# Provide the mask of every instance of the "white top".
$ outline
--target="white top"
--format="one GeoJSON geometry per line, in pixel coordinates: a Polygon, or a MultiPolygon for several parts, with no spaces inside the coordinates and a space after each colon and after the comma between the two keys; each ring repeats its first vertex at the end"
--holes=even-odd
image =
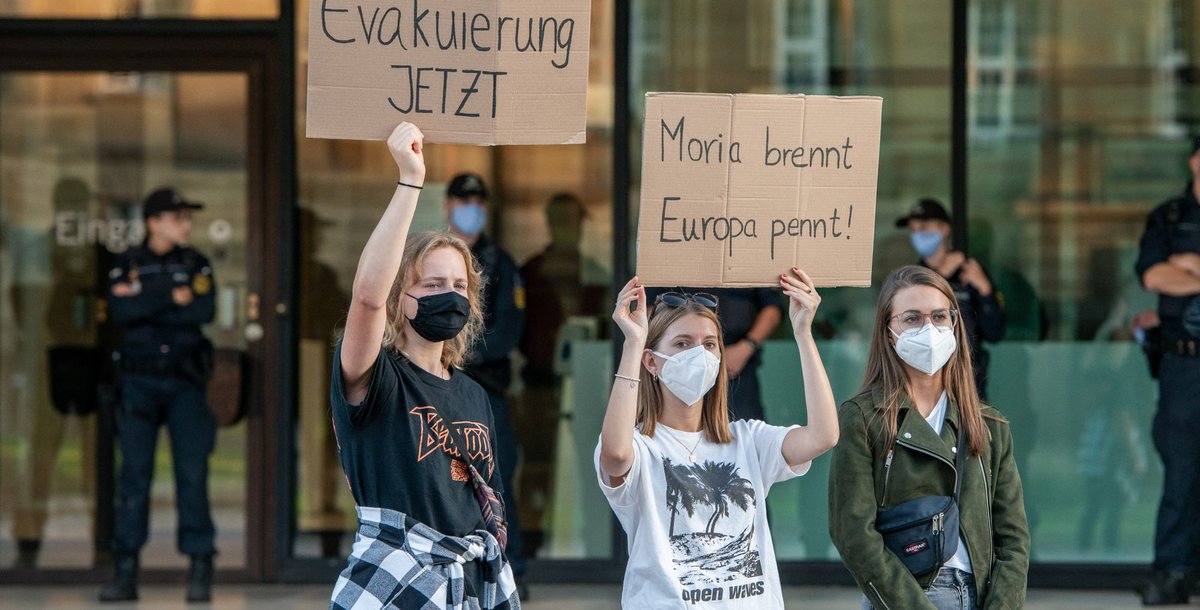
{"type": "Polygon", "coordinates": [[[768,425],[760,420],[731,422],[733,442],[718,445],[703,439],[703,432],[683,432],[658,424],[654,438],[634,432],[634,462],[622,486],[611,487],[600,466],[600,445],[595,450],[595,466],[601,488],[627,534],[629,558],[623,584],[622,607],[642,610],[692,608],[765,610],[784,607],[766,508],[767,492],[774,483],[806,474],[812,462],[791,469],[780,452],[785,435],[793,428],[768,425]]]}
{"type": "MultiPolygon", "coordinates": [[[[936,434],[940,435],[945,419],[948,406],[948,395],[944,390],[929,416],[925,418],[936,434]]],[[[964,572],[972,573],[971,564],[966,544],[960,534],[958,547],[955,553],[944,565],[951,568],[956,568],[964,572]]],[[[967,461],[964,460],[964,468],[967,461]]]]}

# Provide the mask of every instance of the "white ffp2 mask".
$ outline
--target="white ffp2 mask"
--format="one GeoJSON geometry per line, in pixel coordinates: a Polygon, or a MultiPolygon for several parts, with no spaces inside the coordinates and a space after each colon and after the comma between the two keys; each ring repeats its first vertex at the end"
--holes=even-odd
{"type": "Polygon", "coordinates": [[[720,357],[706,349],[702,344],[670,356],[657,352],[651,352],[666,361],[661,368],[659,377],[671,392],[686,405],[691,406],[699,402],[715,384],[721,364],[720,357]]]}
{"type": "Polygon", "coordinates": [[[914,368],[931,376],[945,365],[956,350],[956,343],[953,327],[945,328],[936,326],[928,322],[919,329],[910,329],[898,334],[888,328],[897,338],[894,348],[900,358],[914,368]]]}

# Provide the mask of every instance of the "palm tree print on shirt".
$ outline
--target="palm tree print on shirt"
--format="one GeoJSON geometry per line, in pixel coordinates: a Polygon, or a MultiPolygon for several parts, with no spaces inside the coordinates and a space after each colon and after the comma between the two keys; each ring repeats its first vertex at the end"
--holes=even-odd
{"type": "Polygon", "coordinates": [[[752,483],[741,475],[735,463],[706,461],[698,465],[676,464],[664,456],[663,463],[666,482],[666,499],[670,516],[669,534],[676,572],[683,586],[726,581],[763,575],[754,533],[755,492],[752,483]],[[726,534],[719,526],[732,525],[726,534]],[[677,524],[681,532],[676,533],[677,524]],[[694,519],[698,514],[701,520],[694,519]]]}
{"type": "Polygon", "coordinates": [[[700,499],[697,493],[700,489],[700,485],[691,468],[682,464],[674,466],[669,458],[664,457],[663,462],[666,480],[667,503],[671,513],[669,536],[674,538],[674,528],[677,515],[681,508],[690,518],[695,514],[696,505],[700,499]]]}

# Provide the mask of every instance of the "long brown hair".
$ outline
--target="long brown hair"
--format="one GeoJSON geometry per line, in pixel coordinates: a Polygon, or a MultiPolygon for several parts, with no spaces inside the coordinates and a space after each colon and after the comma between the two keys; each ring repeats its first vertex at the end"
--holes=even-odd
{"type": "Polygon", "coordinates": [[[410,234],[407,238],[400,267],[390,290],[387,302],[387,322],[384,329],[383,346],[396,352],[402,349],[404,339],[403,330],[409,323],[400,305],[400,300],[410,288],[422,279],[420,273],[424,261],[431,252],[443,248],[452,248],[462,255],[467,269],[467,297],[470,304],[470,311],[466,325],[461,332],[452,339],[443,342],[441,361],[444,367],[461,367],[469,351],[483,331],[482,280],[481,272],[466,243],[447,232],[435,231],[424,231],[410,234]]]}
{"type": "MultiPolygon", "coordinates": [[[[659,344],[670,326],[685,315],[693,314],[711,320],[717,330],[718,353],[722,361],[716,382],[704,397],[702,403],[701,425],[707,440],[714,443],[728,443],[734,439],[730,430],[727,400],[727,374],[724,361],[723,328],[715,312],[688,298],[681,306],[675,307],[660,304],[654,308],[654,313],[649,319],[646,345],[648,349],[661,351],[659,344]]],[[[643,364],[640,374],[637,422],[642,425],[641,433],[653,437],[663,402],[662,392],[658,381],[643,364]]]]}
{"type": "MultiPolygon", "coordinates": [[[[888,276],[881,289],[862,390],[880,390],[885,398],[876,408],[884,420],[888,446],[894,441],[897,431],[901,394],[908,393],[908,379],[904,365],[889,341],[889,323],[892,316],[895,297],[900,290],[915,286],[929,286],[941,292],[953,309],[959,309],[959,305],[947,281],[934,271],[920,266],[910,265],[899,268],[888,276]]],[[[957,349],[942,370],[943,380],[949,399],[957,405],[967,435],[971,456],[981,455],[989,442],[989,433],[983,421],[980,402],[976,389],[968,339],[963,323],[960,318],[954,327],[957,349]]]]}

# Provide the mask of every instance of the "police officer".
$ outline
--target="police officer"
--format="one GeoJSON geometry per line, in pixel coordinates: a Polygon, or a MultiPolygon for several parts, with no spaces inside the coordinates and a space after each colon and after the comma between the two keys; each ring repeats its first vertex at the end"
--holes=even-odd
{"type": "Polygon", "coordinates": [[[215,530],[210,510],[207,487],[208,459],[215,445],[216,423],[205,399],[205,382],[211,370],[211,345],[201,332],[201,326],[214,318],[214,278],[208,259],[187,246],[191,225],[190,212],[203,206],[185,200],[176,190],[165,188],[152,192],[144,201],[143,212],[147,234],[144,243],[121,253],[109,275],[108,305],[111,319],[123,330],[119,354],[122,406],[118,421],[121,460],[114,540],[115,580],[100,591],[100,601],[137,600],[138,553],[148,538],[148,514],[158,427],[165,422],[170,436],[176,486],[178,518],[177,548],[191,558],[186,597],[189,602],[210,600],[215,530]]]}
{"type": "Polygon", "coordinates": [[[1156,523],[1154,572],[1150,580],[1141,590],[1143,605],[1185,604],[1188,600],[1190,573],[1197,565],[1197,550],[1200,540],[1200,411],[1200,318],[1200,144],[1196,138],[1188,162],[1193,178],[1182,193],[1155,208],[1149,215],[1141,241],[1136,270],[1145,288],[1159,294],[1158,315],[1160,321],[1162,358],[1159,367],[1159,406],[1153,422],[1153,440],[1164,464],[1164,484],[1156,523]]]}
{"type": "Polygon", "coordinates": [[[989,355],[982,345],[983,341],[998,342],[1004,337],[1007,318],[987,271],[975,259],[966,257],[962,251],[950,251],[951,219],[944,206],[937,199],[923,198],[912,207],[908,215],[897,219],[896,226],[909,229],[911,244],[924,266],[937,272],[950,283],[960,307],[960,320],[967,333],[978,393],[981,399],[987,399],[986,385],[989,355]]]}
{"type": "Polygon", "coordinates": [[[518,268],[511,256],[484,234],[488,211],[488,191],[482,177],[473,173],[462,173],[453,177],[447,187],[445,205],[451,232],[465,241],[482,270],[485,281],[483,292],[484,330],[482,340],[469,357],[465,372],[486,390],[493,412],[500,470],[504,489],[509,493],[505,498],[508,533],[507,555],[513,569],[522,598],[527,597],[525,583],[519,582],[526,569],[516,490],[512,480],[518,461],[519,445],[511,423],[506,393],[511,382],[511,365],[509,354],[518,344],[523,334],[525,318],[524,288],[518,268]]]}

